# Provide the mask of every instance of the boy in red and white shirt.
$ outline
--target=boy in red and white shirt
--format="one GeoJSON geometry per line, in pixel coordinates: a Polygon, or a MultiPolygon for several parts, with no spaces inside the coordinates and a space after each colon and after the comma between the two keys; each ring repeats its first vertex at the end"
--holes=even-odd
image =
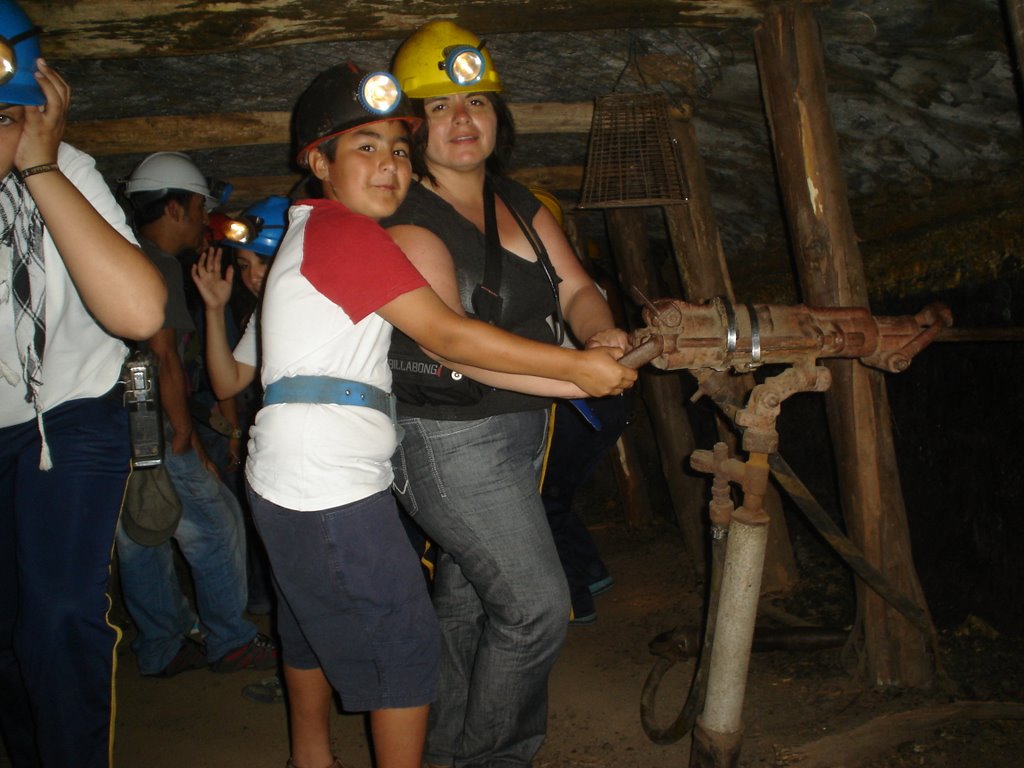
{"type": "Polygon", "coordinates": [[[246,475],[254,518],[268,551],[279,592],[279,624],[290,718],[293,768],[322,768],[342,765],[331,753],[328,726],[332,687],[339,692],[345,709],[370,711],[376,763],[381,768],[420,768],[428,707],[435,695],[439,654],[439,630],[416,557],[403,528],[389,487],[393,478],[390,460],[399,440],[387,405],[391,382],[387,359],[392,325],[400,328],[425,348],[457,363],[569,381],[595,397],[620,392],[636,380],[635,372],[617,364],[615,350],[574,351],[526,340],[450,311],[376,221],[395,212],[410,185],[409,132],[418,122],[386,72],[366,76],[351,64],[324,71],[300,99],[294,114],[300,164],[309,168],[323,186],[325,199],[300,201],[291,207],[289,227],[266,281],[261,319],[262,381],[268,396],[251,431],[246,475]],[[374,85],[395,97],[390,111],[372,100],[374,85]],[[352,393],[367,395],[370,406],[353,404],[352,393]]]}

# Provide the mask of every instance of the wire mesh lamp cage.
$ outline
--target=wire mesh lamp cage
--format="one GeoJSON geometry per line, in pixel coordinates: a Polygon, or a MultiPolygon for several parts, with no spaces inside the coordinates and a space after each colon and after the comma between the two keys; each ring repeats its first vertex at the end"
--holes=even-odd
{"type": "Polygon", "coordinates": [[[666,95],[647,92],[631,94],[615,94],[598,98],[595,103],[582,190],[578,208],[593,209],[673,205],[687,202],[687,192],[681,154],[670,130],[670,102],[666,95]]]}

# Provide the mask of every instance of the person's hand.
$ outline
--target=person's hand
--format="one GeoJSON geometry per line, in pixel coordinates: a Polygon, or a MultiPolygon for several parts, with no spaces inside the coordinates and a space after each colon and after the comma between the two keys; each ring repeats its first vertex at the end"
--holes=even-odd
{"type": "Polygon", "coordinates": [[[196,430],[192,430],[191,446],[200,462],[209,473],[220,481],[220,472],[216,465],[207,453],[201,438],[196,430]]]}
{"type": "Polygon", "coordinates": [[[199,458],[205,469],[218,480],[221,480],[220,470],[212,459],[206,453],[204,448],[199,454],[199,458]]]}
{"type": "Polygon", "coordinates": [[[43,106],[25,105],[24,110],[25,118],[24,127],[14,157],[14,165],[19,170],[56,162],[58,149],[64,133],[71,92],[70,87],[57,72],[47,65],[40,57],[36,62],[38,68],[35,77],[47,101],[43,106]]]}
{"type": "Polygon", "coordinates": [[[623,351],[615,347],[596,347],[577,353],[582,356],[581,372],[573,381],[591,397],[600,397],[620,394],[634,384],[637,379],[637,371],[618,364],[616,360],[623,355],[623,351]]]}
{"type": "Polygon", "coordinates": [[[197,262],[191,268],[192,277],[207,308],[211,310],[221,309],[230,301],[233,285],[233,266],[228,266],[226,272],[221,277],[222,248],[209,246],[199,255],[197,262]]]}
{"type": "Polygon", "coordinates": [[[181,455],[192,449],[192,431],[182,432],[184,431],[175,431],[170,439],[170,445],[172,453],[176,455],[181,455]]]}
{"type": "Polygon", "coordinates": [[[600,347],[611,347],[619,349],[624,353],[629,350],[629,339],[628,335],[624,330],[614,327],[599,332],[590,337],[585,344],[585,348],[590,349],[600,347]]]}

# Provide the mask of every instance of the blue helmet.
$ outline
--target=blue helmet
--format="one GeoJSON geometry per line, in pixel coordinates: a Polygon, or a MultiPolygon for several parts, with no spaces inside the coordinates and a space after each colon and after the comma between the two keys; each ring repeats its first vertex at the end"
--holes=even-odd
{"type": "Polygon", "coordinates": [[[17,3],[7,0],[0,0],[0,103],[19,105],[44,105],[46,101],[45,95],[35,79],[36,61],[41,55],[38,39],[40,29],[35,27],[17,3]]]}
{"type": "Polygon", "coordinates": [[[242,214],[229,220],[224,228],[224,241],[232,245],[252,251],[264,258],[269,258],[275,255],[282,240],[288,223],[287,213],[292,201],[287,196],[275,195],[266,198],[246,208],[242,214]]]}

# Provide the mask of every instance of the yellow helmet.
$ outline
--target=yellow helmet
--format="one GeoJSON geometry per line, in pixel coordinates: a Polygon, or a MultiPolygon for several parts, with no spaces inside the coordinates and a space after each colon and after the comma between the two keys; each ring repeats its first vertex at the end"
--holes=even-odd
{"type": "Polygon", "coordinates": [[[561,204],[555,195],[548,191],[538,186],[530,186],[529,190],[540,203],[550,211],[557,221],[560,226],[564,226],[564,212],[561,204]]]}
{"type": "Polygon", "coordinates": [[[502,85],[489,53],[477,36],[449,21],[436,20],[424,24],[405,40],[395,54],[392,70],[405,94],[411,98],[422,99],[463,92],[500,92],[502,85]]]}

